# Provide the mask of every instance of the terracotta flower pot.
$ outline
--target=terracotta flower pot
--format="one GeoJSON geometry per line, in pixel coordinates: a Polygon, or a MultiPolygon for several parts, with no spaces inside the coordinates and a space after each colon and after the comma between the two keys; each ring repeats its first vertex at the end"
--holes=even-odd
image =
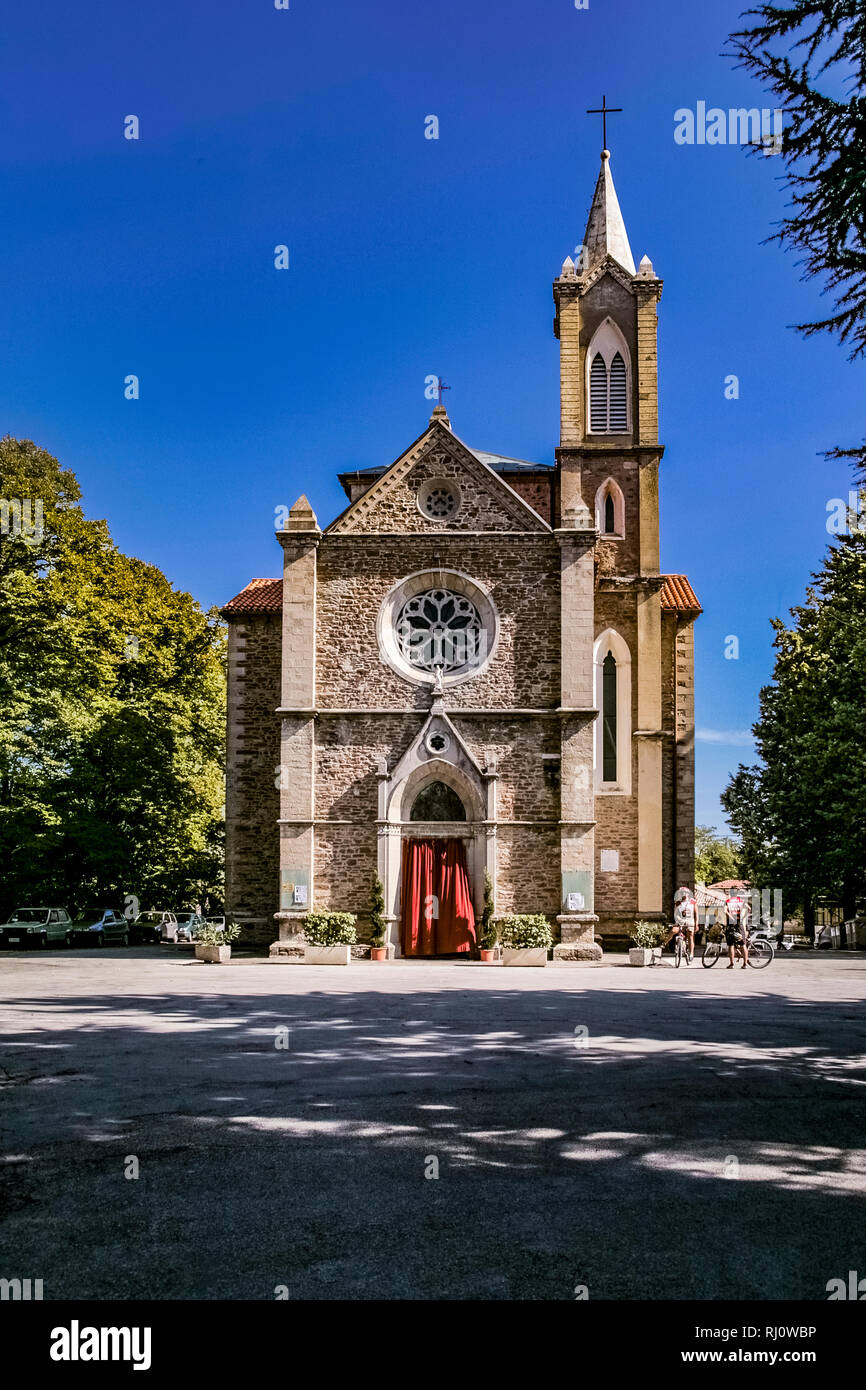
{"type": "Polygon", "coordinates": [[[380,947],[372,946],[370,958],[374,961],[387,961],[388,957],[387,947],[384,946],[380,947]]]}
{"type": "Polygon", "coordinates": [[[479,953],[481,962],[486,963],[493,963],[496,959],[496,953],[494,948],[480,948],[479,953]]]}

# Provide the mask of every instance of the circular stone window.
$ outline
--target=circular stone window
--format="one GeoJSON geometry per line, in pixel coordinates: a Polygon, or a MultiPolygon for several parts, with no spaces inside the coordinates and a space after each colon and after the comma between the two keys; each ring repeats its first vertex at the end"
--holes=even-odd
{"type": "Polygon", "coordinates": [[[433,521],[446,521],[452,519],[459,509],[461,501],[460,491],[455,479],[435,478],[424,483],[418,492],[418,505],[422,515],[433,521]]]}
{"type": "Polygon", "coordinates": [[[428,751],[435,756],[442,756],[449,751],[451,743],[449,736],[444,732],[438,729],[428,734],[425,741],[425,745],[428,751]]]}
{"type": "Polygon", "coordinates": [[[498,634],[498,620],[495,608],[487,592],[463,573],[438,569],[416,573],[395,586],[386,597],[377,619],[377,634],[381,656],[398,674],[416,683],[450,685],[470,678],[486,668],[493,654],[498,634]]]}

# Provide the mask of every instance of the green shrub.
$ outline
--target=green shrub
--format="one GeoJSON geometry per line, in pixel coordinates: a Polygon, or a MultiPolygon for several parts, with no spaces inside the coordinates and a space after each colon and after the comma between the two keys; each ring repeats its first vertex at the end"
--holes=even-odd
{"type": "Polygon", "coordinates": [[[492,949],[496,946],[498,938],[497,926],[494,922],[494,908],[493,885],[489,872],[485,872],[484,883],[484,902],[479,927],[478,944],[481,949],[492,949]]]}
{"type": "Polygon", "coordinates": [[[371,939],[372,946],[379,948],[385,945],[387,930],[387,923],[385,919],[385,910],[384,887],[378,875],[373,874],[370,901],[371,939]]]}
{"type": "Polygon", "coordinates": [[[506,915],[498,920],[498,934],[502,945],[512,949],[541,948],[549,949],[552,945],[552,934],[548,920],[541,914],[506,915]]]}
{"type": "Polygon", "coordinates": [[[237,940],[240,934],[240,926],[235,924],[228,924],[223,928],[210,924],[206,924],[198,930],[194,937],[194,943],[214,947],[228,945],[237,940]]]}
{"type": "Polygon", "coordinates": [[[663,924],[645,921],[638,921],[631,934],[631,938],[636,947],[643,949],[653,949],[662,945],[668,935],[668,928],[663,924]]]}
{"type": "Polygon", "coordinates": [[[309,944],[323,946],[346,944],[354,944],[356,940],[355,917],[352,913],[326,912],[312,912],[306,915],[304,926],[304,937],[309,944]]]}

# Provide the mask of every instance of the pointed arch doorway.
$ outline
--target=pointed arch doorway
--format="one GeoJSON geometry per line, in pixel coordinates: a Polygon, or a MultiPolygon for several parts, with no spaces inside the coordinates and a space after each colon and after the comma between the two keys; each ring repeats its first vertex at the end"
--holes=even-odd
{"type": "Polygon", "coordinates": [[[476,945],[474,907],[467,863],[465,839],[457,830],[467,822],[466,809],[457,791],[445,781],[431,781],[420,790],[412,803],[407,831],[403,838],[401,860],[401,952],[406,957],[422,957],[469,954],[476,945]]]}

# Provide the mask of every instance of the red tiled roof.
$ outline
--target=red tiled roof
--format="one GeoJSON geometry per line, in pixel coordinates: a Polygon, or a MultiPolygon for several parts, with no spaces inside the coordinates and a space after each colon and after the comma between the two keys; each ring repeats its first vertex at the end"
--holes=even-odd
{"type": "Polygon", "coordinates": [[[687,577],[682,575],[666,575],[661,592],[661,609],[667,611],[674,611],[682,613],[702,613],[702,608],[687,577]]]}
{"type": "Polygon", "coordinates": [[[221,614],[229,616],[251,614],[280,613],[282,606],[282,591],[283,581],[279,578],[253,578],[241,592],[221,608],[221,614]]]}

